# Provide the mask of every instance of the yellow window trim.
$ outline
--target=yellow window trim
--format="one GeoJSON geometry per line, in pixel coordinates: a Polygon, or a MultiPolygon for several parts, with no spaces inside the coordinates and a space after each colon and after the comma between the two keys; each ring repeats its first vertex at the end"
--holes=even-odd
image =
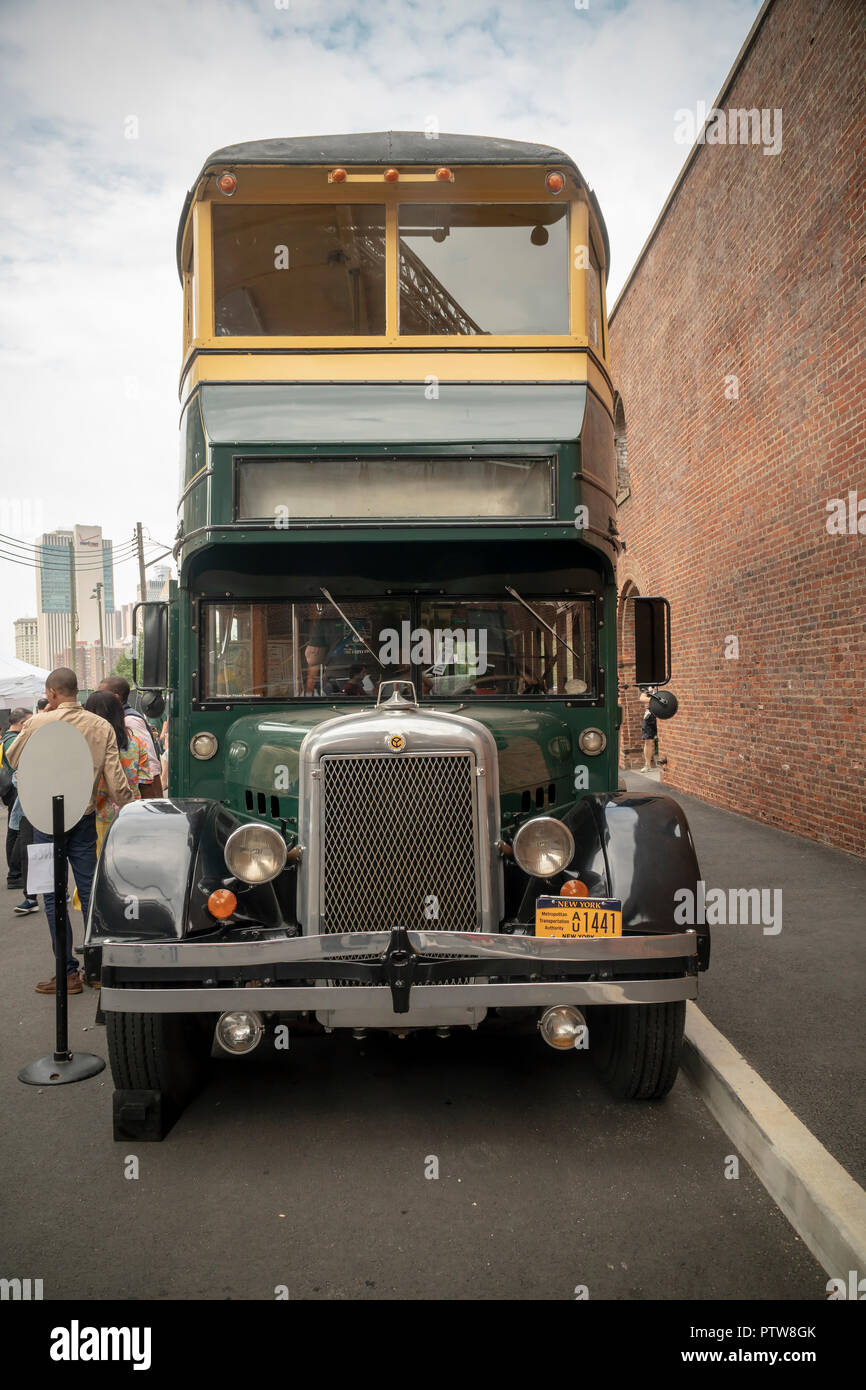
{"type": "Polygon", "coordinates": [[[361,381],[418,384],[431,374],[441,381],[516,382],[587,382],[608,405],[612,415],[613,387],[606,366],[586,344],[566,351],[469,351],[431,352],[421,358],[395,350],[345,354],[338,351],[313,354],[272,352],[239,354],[227,353],[191,355],[181,379],[181,398],[184,402],[194,388],[202,383],[361,381]]]}
{"type": "MultiPolygon", "coordinates": [[[[242,186],[230,201],[219,194],[211,176],[198,189],[184,237],[184,249],[192,232],[194,336],[190,342],[185,335],[182,380],[192,356],[200,349],[224,352],[330,350],[465,348],[471,343],[474,350],[568,347],[594,352],[606,374],[608,361],[604,257],[597,252],[599,242],[595,215],[583,190],[566,170],[569,212],[569,305],[571,334],[524,336],[518,333],[474,336],[401,335],[398,330],[399,293],[398,214],[399,204],[414,201],[435,202],[542,201],[544,167],[534,166],[511,169],[460,169],[461,187],[456,197],[453,184],[435,180],[409,189],[398,184],[370,183],[357,188],[357,200],[386,206],[386,330],[384,336],[282,337],[216,337],[214,325],[212,205],[216,202],[295,204],[313,199],[325,203],[346,201],[342,185],[327,184],[327,169],[292,171],[292,190],[286,190],[285,169],[244,169],[242,186]],[[591,241],[602,271],[601,293],[603,313],[601,354],[589,346],[587,334],[574,333],[576,325],[587,325],[586,275],[574,270],[576,248],[591,241]]],[[[369,173],[378,180],[382,170],[369,173]]]]}

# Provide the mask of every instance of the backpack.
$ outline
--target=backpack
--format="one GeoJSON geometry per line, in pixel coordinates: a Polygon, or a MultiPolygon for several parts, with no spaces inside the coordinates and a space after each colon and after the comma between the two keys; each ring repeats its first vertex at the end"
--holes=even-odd
{"type": "Polygon", "coordinates": [[[5,751],[18,736],[13,730],[11,738],[8,732],[4,735],[0,744],[0,800],[6,805],[10,805],[16,794],[13,782],[13,770],[5,759],[5,751]]]}

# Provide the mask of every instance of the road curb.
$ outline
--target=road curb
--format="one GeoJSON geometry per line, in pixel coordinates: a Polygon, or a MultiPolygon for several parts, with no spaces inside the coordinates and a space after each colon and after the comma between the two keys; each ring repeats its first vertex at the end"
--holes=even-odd
{"type": "Polygon", "coordinates": [[[688,1002],[682,1066],[696,1084],[708,1108],[829,1276],[848,1282],[849,1270],[866,1275],[866,1193],[697,1007],[688,1002]]]}

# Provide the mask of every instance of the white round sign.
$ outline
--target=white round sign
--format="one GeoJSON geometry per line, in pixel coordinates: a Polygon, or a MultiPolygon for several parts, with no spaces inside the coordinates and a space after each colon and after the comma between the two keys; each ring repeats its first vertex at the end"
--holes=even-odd
{"type": "Polygon", "coordinates": [[[17,790],[25,816],[34,827],[47,834],[53,834],[53,796],[64,796],[64,826],[67,831],[73,827],[84,813],[92,795],[94,780],[94,767],[90,748],[83,734],[71,724],[60,719],[46,724],[34,731],[23,751],[17,767],[17,790]]]}

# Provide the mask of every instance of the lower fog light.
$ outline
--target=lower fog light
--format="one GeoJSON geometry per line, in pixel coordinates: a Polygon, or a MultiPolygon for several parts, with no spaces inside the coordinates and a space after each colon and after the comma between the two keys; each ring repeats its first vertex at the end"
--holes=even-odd
{"type": "Polygon", "coordinates": [[[542,1014],[538,1025],[545,1042],[552,1047],[561,1050],[573,1048],[582,1035],[580,1031],[586,1027],[586,1021],[580,1010],[572,1006],[554,1006],[549,1008],[542,1014]]]}
{"type": "Polygon", "coordinates": [[[217,1043],[227,1052],[234,1056],[251,1052],[259,1045],[264,1033],[264,1023],[260,1013],[253,1011],[247,1012],[235,1011],[221,1014],[216,1024],[215,1035],[217,1043]]]}

